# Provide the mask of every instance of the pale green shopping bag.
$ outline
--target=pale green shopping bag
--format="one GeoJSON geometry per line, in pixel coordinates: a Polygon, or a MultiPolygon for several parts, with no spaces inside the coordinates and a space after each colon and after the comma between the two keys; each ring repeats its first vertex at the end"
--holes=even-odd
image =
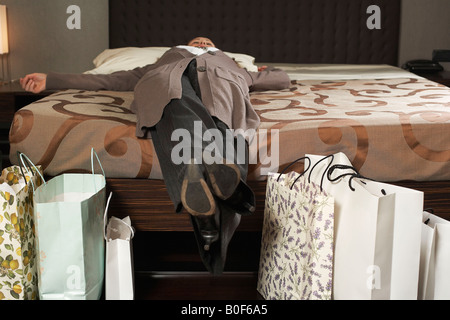
{"type": "Polygon", "coordinates": [[[103,219],[106,203],[106,180],[104,174],[95,174],[93,160],[94,153],[101,167],[97,154],[92,148],[91,155],[92,174],[64,174],[55,177],[42,185],[35,190],[34,200],[36,216],[37,249],[39,253],[38,271],[39,296],[41,300],[67,299],[80,300],[93,300],[98,299],[102,296],[104,277],[104,263],[105,255],[103,231],[104,226],[103,219]]]}

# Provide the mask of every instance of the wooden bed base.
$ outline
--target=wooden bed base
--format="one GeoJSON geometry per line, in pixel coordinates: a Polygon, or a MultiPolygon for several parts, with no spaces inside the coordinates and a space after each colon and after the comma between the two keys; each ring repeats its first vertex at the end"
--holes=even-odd
{"type": "MultiPolygon", "coordinates": [[[[173,204],[168,196],[164,182],[160,180],[128,179],[107,179],[107,184],[109,191],[113,192],[113,196],[109,210],[110,214],[118,217],[122,217],[130,216],[134,226],[139,231],[191,231],[192,229],[187,212],[175,213],[173,204]]],[[[394,182],[393,184],[425,192],[424,193],[424,209],[432,208],[435,214],[444,218],[450,220],[450,181],[421,182],[411,181],[394,182]]],[[[257,210],[253,215],[243,217],[237,231],[256,232],[261,232],[264,214],[266,185],[266,181],[249,181],[248,183],[255,193],[257,204],[257,210]]]]}

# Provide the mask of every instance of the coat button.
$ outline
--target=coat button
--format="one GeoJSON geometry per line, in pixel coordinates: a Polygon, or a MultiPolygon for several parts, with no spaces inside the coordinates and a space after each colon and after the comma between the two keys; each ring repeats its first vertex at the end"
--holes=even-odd
{"type": "Polygon", "coordinates": [[[200,72],[205,72],[206,71],[206,67],[204,66],[200,66],[196,69],[200,72]]]}

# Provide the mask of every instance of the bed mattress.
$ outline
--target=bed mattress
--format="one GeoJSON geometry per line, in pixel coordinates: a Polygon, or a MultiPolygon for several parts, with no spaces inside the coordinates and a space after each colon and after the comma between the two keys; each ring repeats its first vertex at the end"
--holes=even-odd
{"type": "MultiPolygon", "coordinates": [[[[307,154],[317,154],[326,155],[343,151],[361,174],[379,181],[399,181],[403,180],[436,181],[450,179],[450,89],[400,69],[384,65],[284,65],[277,65],[287,71],[293,83],[289,89],[277,91],[251,92],[251,101],[261,120],[261,125],[250,148],[249,180],[265,180],[267,172],[277,172],[296,159],[307,154]]],[[[10,158],[13,163],[17,163],[17,151],[24,152],[35,164],[41,164],[46,174],[53,176],[66,172],[89,172],[91,167],[90,160],[90,148],[95,148],[108,178],[122,178],[163,179],[151,139],[139,139],[135,137],[136,116],[129,110],[133,97],[133,92],[90,91],[68,90],[56,93],[23,108],[16,113],[10,131],[10,158]]]]}

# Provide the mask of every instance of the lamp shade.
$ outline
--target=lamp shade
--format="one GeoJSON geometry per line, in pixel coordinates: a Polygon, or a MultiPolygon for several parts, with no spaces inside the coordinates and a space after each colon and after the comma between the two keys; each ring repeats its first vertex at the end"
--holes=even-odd
{"type": "Polygon", "coordinates": [[[9,52],[8,40],[7,19],[6,6],[4,5],[0,5],[0,54],[5,54],[9,52]]]}

